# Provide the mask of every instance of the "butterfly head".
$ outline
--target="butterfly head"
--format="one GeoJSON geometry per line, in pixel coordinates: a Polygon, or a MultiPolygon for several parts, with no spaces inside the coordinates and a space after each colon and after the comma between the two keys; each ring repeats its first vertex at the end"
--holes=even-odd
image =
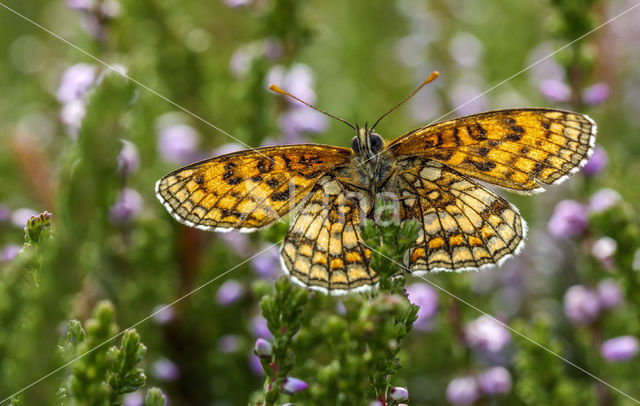
{"type": "Polygon", "coordinates": [[[382,150],[384,146],[384,142],[381,136],[374,132],[366,123],[364,129],[356,125],[356,136],[352,137],[351,146],[355,154],[361,158],[367,160],[372,158],[382,150]]]}

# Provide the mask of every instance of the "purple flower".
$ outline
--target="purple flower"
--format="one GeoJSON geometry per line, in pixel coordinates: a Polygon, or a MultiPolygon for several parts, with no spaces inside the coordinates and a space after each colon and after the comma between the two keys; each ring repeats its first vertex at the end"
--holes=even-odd
{"type": "Polygon", "coordinates": [[[438,295],[434,288],[425,283],[414,283],[406,288],[407,293],[411,302],[419,307],[416,321],[413,327],[418,330],[425,331],[429,330],[433,324],[431,319],[436,314],[438,307],[438,295]]]}
{"type": "Polygon", "coordinates": [[[462,66],[466,68],[472,68],[476,66],[483,53],[483,43],[471,34],[466,32],[462,32],[453,37],[449,45],[449,51],[454,60],[462,66]]]}
{"type": "Polygon", "coordinates": [[[596,320],[600,313],[600,302],[597,294],[593,291],[581,285],[574,285],[567,290],[564,296],[564,312],[567,317],[572,323],[577,325],[584,324],[588,324],[596,320]]]}
{"type": "Polygon", "coordinates": [[[609,361],[612,362],[626,361],[632,358],[637,354],[639,345],[638,339],[632,336],[620,336],[608,340],[603,343],[601,347],[601,353],[604,358],[609,361]]]}
{"type": "Polygon", "coordinates": [[[242,78],[246,76],[253,62],[260,54],[260,48],[256,41],[251,43],[242,45],[234,52],[230,60],[229,68],[233,76],[237,78],[242,78]]]}
{"type": "Polygon", "coordinates": [[[499,351],[507,345],[510,341],[510,334],[507,328],[491,317],[487,315],[483,315],[471,322],[465,327],[464,334],[468,345],[473,348],[495,353],[499,351]]]}
{"type": "Polygon", "coordinates": [[[540,90],[543,96],[552,102],[564,102],[568,101],[571,95],[571,90],[568,85],[563,82],[559,80],[553,79],[547,79],[542,81],[540,85],[540,90]]]}
{"type": "Polygon", "coordinates": [[[220,352],[225,353],[232,353],[237,351],[240,347],[240,336],[232,334],[228,334],[221,337],[218,341],[218,348],[220,352]]]}
{"type": "Polygon", "coordinates": [[[487,110],[488,106],[487,98],[482,94],[482,90],[477,86],[465,83],[462,83],[454,86],[451,92],[451,102],[456,108],[456,113],[463,116],[480,112],[481,111],[487,110]]]}
{"type": "Polygon", "coordinates": [[[217,303],[223,306],[227,306],[236,302],[241,299],[244,294],[245,289],[241,283],[235,280],[228,280],[219,287],[216,295],[216,299],[217,303]]]}
{"type": "Polygon", "coordinates": [[[224,3],[227,7],[234,8],[242,7],[251,4],[251,0],[224,0],[224,3]]]}
{"type": "Polygon", "coordinates": [[[95,66],[84,63],[78,63],[80,64],[73,65],[66,69],[62,75],[61,82],[56,93],[56,97],[60,102],[64,104],[83,99],[88,92],[95,83],[97,75],[97,70],[95,66]]]}
{"type": "Polygon", "coordinates": [[[258,338],[254,346],[254,353],[258,356],[262,358],[269,358],[273,355],[273,350],[272,346],[270,342],[262,338],[258,338]]]}
{"type": "Polygon", "coordinates": [[[123,146],[118,156],[118,172],[122,174],[123,176],[127,176],[137,171],[139,167],[140,163],[139,155],[137,147],[131,142],[126,140],[122,140],[123,146]]]}
{"type": "Polygon", "coordinates": [[[21,208],[14,211],[11,215],[11,222],[15,227],[22,228],[26,226],[29,219],[34,216],[37,216],[39,213],[34,210],[27,208],[21,208]]]}
{"type": "Polygon", "coordinates": [[[251,353],[249,357],[249,366],[251,371],[257,376],[264,376],[265,374],[259,357],[252,353],[251,353]]]}
{"type": "Polygon", "coordinates": [[[600,104],[608,99],[611,93],[610,87],[605,83],[600,82],[593,85],[585,89],[583,92],[582,98],[585,103],[592,105],[596,105],[600,104]]]}
{"type": "Polygon", "coordinates": [[[479,398],[480,394],[478,384],[475,378],[470,376],[456,377],[448,384],[446,391],[446,397],[449,402],[455,405],[469,405],[474,403],[479,398]]]}
{"type": "Polygon", "coordinates": [[[66,0],[66,3],[69,8],[80,11],[87,11],[92,10],[95,5],[95,1],[93,0],[66,0]]]}
{"type": "Polygon", "coordinates": [[[142,209],[143,205],[143,200],[139,193],[135,190],[130,188],[124,188],[121,193],[116,202],[110,211],[110,218],[113,223],[120,224],[126,223],[138,216],[142,209]]]}
{"type": "Polygon", "coordinates": [[[8,207],[4,205],[0,205],[0,223],[4,223],[10,220],[11,216],[11,211],[8,207]]]}
{"type": "Polygon", "coordinates": [[[606,166],[608,161],[608,157],[606,152],[601,146],[596,146],[591,157],[584,167],[583,166],[582,172],[587,176],[594,176],[602,172],[606,166]]]}
{"type": "Polygon", "coordinates": [[[328,125],[326,116],[312,109],[305,106],[296,106],[283,113],[280,120],[280,126],[285,136],[285,143],[295,143],[306,142],[301,137],[302,133],[306,132],[319,133],[325,131],[328,125]]]}
{"type": "Polygon", "coordinates": [[[620,305],[623,300],[623,296],[619,284],[614,280],[610,278],[601,280],[598,284],[597,289],[597,293],[599,300],[601,308],[606,309],[611,309],[616,307],[620,305]]]}
{"type": "Polygon", "coordinates": [[[494,395],[505,394],[509,392],[511,388],[511,377],[508,370],[506,368],[499,366],[495,366],[486,370],[479,375],[478,379],[480,387],[483,393],[487,395],[494,395]]]}
{"type": "Polygon", "coordinates": [[[125,406],[144,406],[144,397],[141,391],[138,391],[124,395],[123,404],[125,406]]]}
{"type": "Polygon", "coordinates": [[[86,112],[86,108],[85,103],[81,100],[77,100],[70,102],[63,105],[59,113],[59,117],[61,122],[69,128],[74,139],[77,131],[79,129],[86,112]]]}
{"type": "Polygon", "coordinates": [[[197,159],[197,147],[199,136],[197,132],[191,127],[185,124],[173,124],[161,129],[158,135],[158,147],[159,153],[163,160],[169,163],[176,164],[185,164],[197,159]]]}
{"type": "Polygon", "coordinates": [[[0,263],[3,263],[12,261],[19,253],[21,249],[21,246],[16,244],[6,244],[2,249],[0,253],[0,263]]]}
{"type": "Polygon", "coordinates": [[[154,320],[157,324],[162,325],[169,323],[174,320],[176,315],[175,311],[172,306],[163,305],[156,306],[153,310],[153,316],[152,316],[154,320]]]}
{"type": "Polygon", "coordinates": [[[598,213],[606,210],[619,204],[622,200],[621,195],[616,191],[612,189],[604,188],[594,193],[591,197],[589,201],[589,210],[594,213],[598,213]]]}
{"type": "Polygon", "coordinates": [[[251,323],[251,329],[254,335],[259,338],[263,338],[268,339],[272,338],[272,335],[268,328],[267,322],[265,318],[260,315],[257,315],[252,318],[251,323]]]}
{"type": "Polygon", "coordinates": [[[153,374],[157,379],[165,381],[175,381],[179,377],[180,373],[178,366],[173,362],[167,359],[161,359],[153,363],[152,370],[153,374]]]}
{"type": "Polygon", "coordinates": [[[249,248],[249,239],[246,233],[242,233],[235,231],[231,231],[233,232],[229,232],[218,234],[218,237],[228,245],[236,254],[241,255],[245,255],[249,248]]]}
{"type": "Polygon", "coordinates": [[[396,402],[405,401],[409,399],[409,395],[408,390],[404,387],[393,387],[391,390],[390,394],[390,398],[394,401],[396,402]]]}
{"type": "Polygon", "coordinates": [[[303,390],[307,389],[308,384],[302,380],[294,377],[287,377],[284,382],[282,386],[282,391],[287,394],[294,394],[303,390]]]}
{"type": "Polygon", "coordinates": [[[571,200],[562,200],[554,207],[554,212],[549,221],[548,226],[549,233],[554,237],[563,238],[575,236],[580,234],[586,230],[588,226],[588,217],[586,207],[577,201],[571,200]]]}
{"type": "Polygon", "coordinates": [[[384,406],[382,402],[378,400],[373,400],[375,401],[371,401],[367,406],[384,406]]]}
{"type": "MultiPolygon", "coordinates": [[[[267,82],[275,84],[299,98],[313,105],[316,100],[316,95],[313,89],[314,82],[312,70],[307,65],[296,63],[287,70],[282,66],[276,66],[271,69],[267,75],[267,82]]],[[[302,106],[299,102],[292,99],[287,100],[294,106],[302,106]]]]}
{"type": "Polygon", "coordinates": [[[264,278],[272,278],[277,274],[280,267],[280,257],[278,249],[276,246],[271,246],[271,247],[252,259],[251,262],[254,271],[259,275],[264,278]]]}
{"type": "Polygon", "coordinates": [[[609,237],[605,237],[600,238],[593,243],[592,248],[592,255],[597,258],[604,267],[608,269],[611,269],[613,265],[614,258],[613,258],[617,248],[617,244],[615,240],[609,237]]]}

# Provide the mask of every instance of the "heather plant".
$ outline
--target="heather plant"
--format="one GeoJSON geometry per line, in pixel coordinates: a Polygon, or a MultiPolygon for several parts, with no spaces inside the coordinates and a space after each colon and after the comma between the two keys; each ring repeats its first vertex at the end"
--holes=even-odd
{"type": "Polygon", "coordinates": [[[480,2],[232,0],[201,2],[110,0],[0,2],[0,316],[0,404],[122,404],[126,405],[293,404],[614,405],[637,405],[640,325],[640,190],[637,186],[640,73],[637,65],[638,7],[625,0],[480,2]],[[334,297],[301,288],[282,275],[278,247],[287,229],[287,219],[255,234],[201,232],[176,223],[155,198],[152,185],[165,173],[200,159],[251,147],[306,142],[348,146],[353,133],[342,124],[267,90],[270,82],[350,122],[373,120],[436,69],[441,75],[376,128],[387,141],[426,123],[491,109],[538,106],[572,110],[591,115],[599,127],[596,150],[585,168],[562,185],[537,196],[508,196],[530,225],[525,250],[496,269],[470,273],[409,274],[401,266],[407,246],[418,236],[412,223],[367,223],[362,232],[382,281],[376,291],[334,297]],[[24,19],[20,14],[63,38],[68,44],[24,19]]]}

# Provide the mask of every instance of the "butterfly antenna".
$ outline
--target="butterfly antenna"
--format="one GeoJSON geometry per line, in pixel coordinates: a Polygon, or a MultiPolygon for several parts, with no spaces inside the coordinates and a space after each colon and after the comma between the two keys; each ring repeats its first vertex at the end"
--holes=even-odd
{"type": "Polygon", "coordinates": [[[418,92],[427,84],[435,80],[439,75],[439,71],[435,71],[430,74],[428,78],[423,82],[409,95],[401,101],[394,106],[380,117],[371,128],[372,131],[381,120],[403,104],[412,97],[418,92]]]}
{"type": "Polygon", "coordinates": [[[325,115],[344,123],[350,127],[355,130],[355,127],[342,118],[335,116],[320,109],[306,102],[287,92],[283,90],[274,84],[270,84],[269,89],[274,92],[287,96],[325,115]]]}

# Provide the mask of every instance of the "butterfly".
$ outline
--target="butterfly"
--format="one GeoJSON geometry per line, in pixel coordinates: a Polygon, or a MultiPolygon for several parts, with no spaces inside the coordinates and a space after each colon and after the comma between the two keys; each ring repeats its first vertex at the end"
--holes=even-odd
{"type": "MultiPolygon", "coordinates": [[[[415,220],[420,224],[419,236],[404,256],[404,269],[418,275],[430,272],[475,270],[500,264],[523,248],[527,227],[518,209],[480,182],[523,194],[543,192],[543,186],[559,184],[587,162],[594,148],[596,123],[586,115],[554,109],[526,108],[491,111],[437,123],[411,131],[388,143],[374,130],[379,121],[437,76],[435,72],[409,96],[386,113],[372,126],[354,126],[339,118],[326,113],[356,130],[350,148],[311,144],[264,147],[232,153],[197,162],[171,172],[156,183],[156,195],[174,218],[185,225],[209,231],[231,231],[252,232],[271,225],[290,213],[294,212],[280,251],[282,267],[292,280],[303,286],[331,294],[342,294],[369,289],[377,285],[379,277],[370,265],[372,251],[363,242],[359,228],[363,218],[373,216],[379,196],[393,203],[401,221],[415,220]]],[[[314,107],[273,85],[271,89],[314,107]]]]}

